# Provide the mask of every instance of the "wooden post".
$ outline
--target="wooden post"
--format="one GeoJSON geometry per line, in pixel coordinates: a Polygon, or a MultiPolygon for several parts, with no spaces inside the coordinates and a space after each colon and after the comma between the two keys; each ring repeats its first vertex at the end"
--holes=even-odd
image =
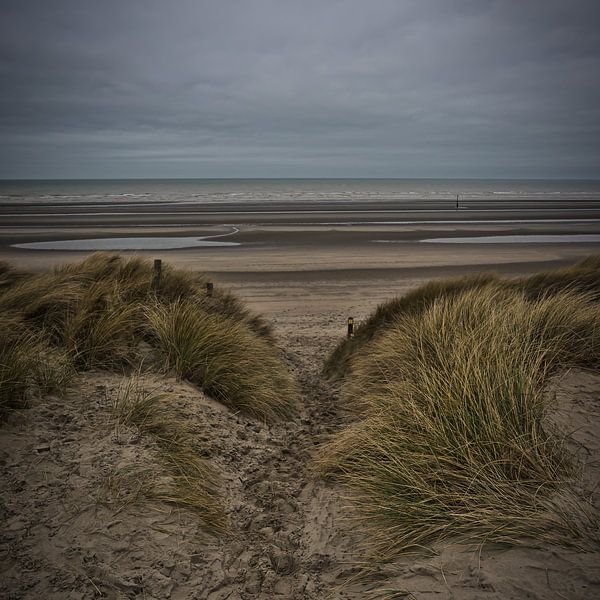
{"type": "Polygon", "coordinates": [[[354,321],[353,317],[348,317],[347,322],[347,334],[348,338],[349,338],[353,337],[354,333],[354,321]]]}
{"type": "Polygon", "coordinates": [[[213,291],[214,287],[212,282],[207,282],[206,287],[206,293],[207,297],[212,297],[213,295],[213,291]]]}
{"type": "Polygon", "coordinates": [[[459,208],[459,194],[457,194],[456,197],[456,210],[460,209],[459,208]]]}
{"type": "Polygon", "coordinates": [[[154,259],[154,274],[152,284],[153,289],[157,289],[160,287],[161,275],[162,263],[161,259],[154,259]]]}

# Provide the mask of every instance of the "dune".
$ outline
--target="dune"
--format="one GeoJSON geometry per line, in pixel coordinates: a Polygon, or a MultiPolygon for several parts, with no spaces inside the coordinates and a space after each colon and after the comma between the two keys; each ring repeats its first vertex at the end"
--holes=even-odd
{"type": "MultiPolygon", "coordinates": [[[[271,288],[261,283],[232,285],[252,310],[216,283],[217,300],[207,308],[204,279],[166,276],[163,303],[146,308],[155,318],[166,305],[176,310],[182,289],[193,290],[202,315],[210,314],[241,342],[225,345],[221,385],[204,385],[201,365],[208,355],[201,344],[192,343],[184,354],[174,321],[166,331],[139,330],[144,314],[136,311],[133,325],[116,309],[121,326],[115,340],[108,336],[100,353],[83,344],[86,319],[69,327],[70,336],[38,338],[54,352],[77,358],[61,386],[45,387],[49,378],[30,379],[22,400],[5,407],[0,432],[2,555],[0,595],[9,598],[204,598],[208,599],[327,598],[558,598],[594,598],[600,594],[600,551],[592,536],[578,535],[563,541],[546,536],[521,541],[440,538],[382,562],[367,555],[371,535],[358,523],[355,493],[345,483],[315,474],[314,462],[319,453],[357,419],[357,410],[348,400],[349,377],[345,382],[322,375],[323,365],[343,337],[349,306],[321,300],[305,301],[299,282],[278,282],[278,291],[287,286],[289,296],[270,296],[271,288]],[[249,361],[265,367],[256,380],[251,405],[243,398],[244,384],[230,385],[249,371],[249,361]],[[202,491],[203,506],[193,500],[193,489],[202,491]],[[274,364],[284,366],[273,378],[274,364]],[[265,401],[277,408],[265,411],[265,401]],[[256,314],[265,311],[270,321],[256,314]]],[[[600,449],[600,374],[586,361],[553,371],[544,382],[547,426],[567,433],[565,450],[578,466],[567,478],[573,495],[584,500],[590,524],[597,523],[600,508],[594,491],[599,475],[596,458],[600,449]]],[[[0,292],[0,307],[36,335],[53,322],[64,333],[64,312],[42,302],[40,290],[56,291],[57,279],[42,279],[36,286],[28,273],[4,268],[0,276],[12,282],[0,292]],[[10,286],[34,286],[37,302],[30,307],[10,286]],[[52,321],[42,318],[52,308],[52,321]]],[[[74,294],[73,305],[93,316],[99,308],[88,284],[73,284],[82,268],[64,268],[61,276],[74,294]],[[89,302],[76,301],[81,287],[89,302]]],[[[564,280],[555,273],[511,280],[533,295],[564,280]]],[[[368,293],[352,296],[352,312],[358,323],[367,324],[378,302],[368,293]]],[[[135,302],[152,286],[151,266],[140,267],[135,302]]],[[[586,294],[596,293],[591,283],[597,267],[588,269],[586,294]]],[[[352,352],[361,346],[359,325],[352,352]]],[[[114,278],[115,264],[101,262],[114,278]]],[[[193,318],[179,332],[194,330],[193,318]]],[[[59,365],[56,353],[48,366],[59,365]]]]}

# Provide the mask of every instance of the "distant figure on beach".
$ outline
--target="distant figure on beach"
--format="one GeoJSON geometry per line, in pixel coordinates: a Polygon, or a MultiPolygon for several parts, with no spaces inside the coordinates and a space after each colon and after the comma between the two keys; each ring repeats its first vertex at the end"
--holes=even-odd
{"type": "Polygon", "coordinates": [[[456,198],[456,210],[458,210],[459,206],[459,196],[457,193],[456,198]]]}

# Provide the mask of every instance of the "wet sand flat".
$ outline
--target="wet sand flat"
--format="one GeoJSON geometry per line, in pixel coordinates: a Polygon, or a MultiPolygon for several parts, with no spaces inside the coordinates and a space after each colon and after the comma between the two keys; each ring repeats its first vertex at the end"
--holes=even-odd
{"type": "Polygon", "coordinates": [[[21,205],[9,203],[0,204],[0,257],[36,271],[85,256],[85,251],[17,249],[14,244],[107,238],[187,238],[215,236],[239,246],[141,250],[122,252],[163,259],[180,267],[211,273],[217,283],[228,284],[257,310],[277,313],[287,301],[293,308],[297,303],[326,309],[329,303],[352,312],[363,299],[371,306],[428,278],[485,270],[507,273],[525,273],[570,263],[600,251],[600,243],[589,240],[572,243],[430,244],[421,239],[493,236],[588,236],[600,233],[600,200],[561,201],[547,198],[543,200],[509,201],[461,201],[459,209],[447,201],[422,200],[418,202],[333,202],[285,204],[271,203],[170,204],[129,202],[87,204],[56,203],[21,205]]]}

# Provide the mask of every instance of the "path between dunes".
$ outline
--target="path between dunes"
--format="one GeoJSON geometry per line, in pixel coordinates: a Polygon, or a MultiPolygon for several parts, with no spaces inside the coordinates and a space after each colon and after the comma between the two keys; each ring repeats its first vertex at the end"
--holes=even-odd
{"type": "MultiPolygon", "coordinates": [[[[600,553],[580,553],[560,548],[471,549],[448,543],[431,556],[408,557],[375,569],[360,580],[359,536],[342,517],[350,511],[341,489],[310,477],[309,461],[319,443],[347,419],[336,406],[335,390],[319,376],[323,359],[338,337],[345,314],[340,311],[305,313],[301,323],[295,310],[285,308],[274,317],[275,326],[290,365],[301,384],[306,409],[296,421],[268,426],[233,413],[199,393],[194,387],[172,379],[147,379],[149,389],[158,386],[192,427],[203,450],[223,475],[224,498],[230,518],[230,533],[220,539],[205,534],[192,514],[147,502],[129,503],[120,494],[142,488],[145,470],[157,469],[157,447],[131,430],[114,430],[107,405],[119,385],[119,377],[98,373],[83,376],[80,386],[63,400],[49,398],[14,416],[0,429],[2,484],[0,507],[4,523],[0,549],[0,598],[156,598],[230,600],[256,599],[399,598],[408,590],[418,599],[441,598],[592,598],[600,596],[600,553]]],[[[558,385],[559,416],[568,424],[590,458],[597,456],[599,443],[600,401],[600,376],[579,372],[566,375],[558,385]]],[[[588,476],[598,481],[598,470],[592,463],[588,476]]]]}

